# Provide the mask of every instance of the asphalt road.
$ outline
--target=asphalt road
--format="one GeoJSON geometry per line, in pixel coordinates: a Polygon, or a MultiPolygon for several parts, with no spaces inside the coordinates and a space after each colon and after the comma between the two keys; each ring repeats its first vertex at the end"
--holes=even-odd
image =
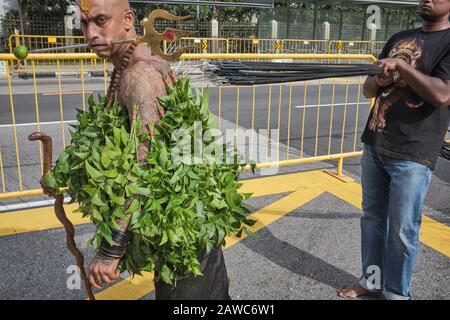
{"type": "MultiPolygon", "coordinates": [[[[246,129],[253,129],[265,136],[268,129],[279,134],[280,144],[288,145],[298,155],[303,151],[303,156],[324,155],[331,153],[347,152],[360,149],[359,138],[369,111],[369,102],[361,96],[358,104],[358,86],[349,84],[348,91],[344,84],[336,84],[334,100],[332,99],[333,87],[330,82],[319,87],[317,82],[309,82],[306,88],[300,85],[256,86],[253,96],[253,88],[245,87],[238,89],[234,87],[223,88],[220,92],[217,87],[210,87],[210,110],[219,117],[246,129]]],[[[38,144],[29,142],[26,137],[32,132],[38,130],[36,123],[39,116],[41,130],[53,137],[54,160],[70,140],[68,124],[76,120],[76,108],[82,109],[83,103],[80,83],[66,78],[63,89],[64,94],[60,96],[56,81],[43,80],[38,83],[38,93],[35,97],[31,83],[15,83],[13,87],[14,120],[17,126],[15,133],[12,125],[12,116],[8,91],[0,95],[0,120],[0,139],[5,177],[5,190],[11,191],[20,189],[20,180],[23,189],[38,188],[39,167],[39,151],[38,144]],[[17,153],[21,166],[20,177],[17,167],[17,153]],[[36,113],[36,98],[39,106],[38,117],[36,113]],[[15,136],[18,142],[18,151],[14,143],[15,136]]],[[[85,87],[92,90],[85,95],[86,105],[89,94],[104,94],[104,84],[98,80],[85,87]]],[[[269,162],[276,154],[268,154],[267,158],[261,158],[259,162],[269,162]]],[[[281,150],[280,160],[287,156],[285,150],[281,150]]]]}
{"type": "MultiPolygon", "coordinates": [[[[210,87],[210,110],[222,119],[238,124],[240,128],[254,129],[263,135],[265,130],[279,129],[280,143],[289,146],[292,152],[298,155],[303,151],[303,156],[324,155],[331,153],[348,152],[361,149],[360,137],[369,113],[369,102],[358,91],[358,86],[352,82],[347,88],[344,80],[337,80],[334,89],[331,81],[322,81],[320,88],[317,81],[309,82],[306,87],[301,83],[291,86],[287,85],[259,86],[255,88],[247,87],[240,88],[238,101],[238,89],[234,87],[223,88],[220,93],[217,87],[210,87]],[[221,96],[219,113],[219,95],[221,96]]],[[[54,159],[62,149],[62,136],[60,102],[63,106],[65,142],[69,144],[68,122],[75,120],[76,108],[82,108],[81,84],[78,79],[63,79],[63,96],[58,94],[59,88],[55,79],[39,79],[37,85],[38,93],[39,115],[41,130],[50,134],[54,139],[54,159]]],[[[20,80],[13,83],[15,123],[19,125],[16,130],[21,164],[23,188],[38,188],[37,179],[39,175],[39,150],[37,144],[26,141],[27,135],[36,130],[36,105],[32,82],[20,80]]],[[[2,85],[0,93],[0,143],[5,174],[6,191],[16,190],[20,187],[17,166],[17,160],[8,90],[2,85]]],[[[450,206],[447,201],[450,190],[450,162],[440,159],[437,165],[427,201],[429,206],[450,215],[450,206]]],[[[86,83],[86,101],[91,92],[95,95],[104,93],[104,82],[100,79],[88,79],[86,83]]],[[[360,167],[358,162],[349,159],[347,169],[360,176],[360,167]]],[[[280,154],[281,159],[285,158],[283,150],[280,154]]]]}

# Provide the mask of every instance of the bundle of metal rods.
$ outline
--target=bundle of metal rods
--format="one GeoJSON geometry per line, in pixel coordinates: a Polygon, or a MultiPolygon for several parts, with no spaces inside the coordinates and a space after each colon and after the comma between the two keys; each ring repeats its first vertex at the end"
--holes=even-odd
{"type": "Polygon", "coordinates": [[[384,69],[371,64],[348,64],[326,63],[306,63],[262,62],[227,60],[229,61],[213,61],[203,66],[203,70],[214,83],[222,85],[255,85],[292,82],[339,77],[345,77],[382,74],[384,69]]]}

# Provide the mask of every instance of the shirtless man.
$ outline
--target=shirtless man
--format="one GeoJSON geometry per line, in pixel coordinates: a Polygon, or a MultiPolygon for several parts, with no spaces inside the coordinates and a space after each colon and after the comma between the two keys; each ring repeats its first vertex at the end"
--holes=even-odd
{"type": "MultiPolygon", "coordinates": [[[[172,74],[168,65],[160,56],[152,56],[149,47],[144,43],[137,45],[134,50],[130,49],[130,44],[118,44],[110,45],[112,41],[137,38],[137,34],[134,26],[135,16],[127,0],[77,0],[81,10],[81,22],[83,34],[93,51],[101,58],[110,59],[116,69],[120,74],[111,80],[117,82],[117,87],[113,95],[117,95],[117,101],[127,108],[130,119],[133,114],[132,107],[138,106],[142,121],[141,133],[148,129],[148,124],[155,124],[162,117],[157,98],[167,95],[166,86],[173,82],[172,74]],[[119,71],[125,67],[123,72],[119,71]]],[[[201,264],[202,277],[191,276],[179,281],[176,288],[158,281],[158,271],[155,271],[155,287],[156,299],[201,299],[222,300],[229,299],[228,290],[228,283],[222,250],[219,245],[207,255],[203,252],[199,252],[199,260],[201,264]]],[[[89,265],[89,280],[93,287],[99,289],[104,284],[110,284],[121,276],[117,270],[120,258],[112,258],[102,254],[103,243],[98,254],[89,265]]],[[[122,245],[127,236],[128,220],[118,221],[124,232],[117,235],[115,243],[122,245]]],[[[146,165],[146,157],[150,145],[140,144],[138,150],[138,160],[142,165],[146,165]]]]}

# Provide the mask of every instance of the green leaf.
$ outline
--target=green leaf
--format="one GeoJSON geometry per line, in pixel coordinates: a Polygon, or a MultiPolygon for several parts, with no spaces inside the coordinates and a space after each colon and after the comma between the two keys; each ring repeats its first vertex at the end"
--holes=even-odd
{"type": "Polygon", "coordinates": [[[116,146],[120,146],[121,136],[121,130],[118,128],[114,127],[113,129],[114,139],[114,145],[116,146]]]}
{"type": "Polygon", "coordinates": [[[101,155],[101,162],[104,168],[108,169],[109,168],[110,168],[112,161],[112,151],[108,149],[105,148],[102,152],[101,155]]]}
{"type": "Polygon", "coordinates": [[[114,179],[118,176],[118,170],[116,168],[106,171],[104,171],[104,174],[107,178],[114,179]]]}
{"type": "Polygon", "coordinates": [[[200,112],[203,114],[207,114],[209,111],[209,90],[205,90],[204,93],[204,94],[201,100],[201,107],[200,112]]]}
{"type": "Polygon", "coordinates": [[[105,178],[102,174],[93,167],[90,165],[88,161],[85,162],[86,171],[90,177],[97,181],[103,181],[105,178]]]}
{"type": "Polygon", "coordinates": [[[53,189],[57,190],[59,189],[58,184],[55,178],[51,173],[50,171],[43,176],[43,180],[46,186],[47,186],[53,189]]]}
{"type": "Polygon", "coordinates": [[[91,199],[91,203],[97,206],[102,206],[106,204],[102,201],[100,194],[100,192],[96,192],[92,198],[91,199]]]}
{"type": "Polygon", "coordinates": [[[136,212],[140,208],[140,204],[138,200],[137,199],[133,199],[133,200],[130,205],[126,211],[127,214],[136,212]]]}
{"type": "Polygon", "coordinates": [[[110,198],[113,203],[119,205],[119,206],[123,206],[125,203],[125,197],[123,196],[117,196],[112,192],[108,194],[110,198]]]}
{"type": "Polygon", "coordinates": [[[150,189],[139,187],[133,184],[131,184],[126,186],[126,192],[128,197],[130,197],[134,195],[139,195],[150,196],[152,193],[150,189]]]}
{"type": "Polygon", "coordinates": [[[162,270],[160,273],[160,275],[163,281],[166,283],[173,285],[173,274],[171,270],[165,265],[164,265],[162,270]]]}
{"type": "Polygon", "coordinates": [[[210,205],[214,208],[219,209],[227,208],[228,206],[224,200],[222,199],[215,198],[211,201],[210,205]]]}
{"type": "Polygon", "coordinates": [[[159,157],[159,163],[161,167],[165,169],[167,167],[168,157],[167,148],[163,146],[160,150],[159,157]]]}
{"type": "Polygon", "coordinates": [[[88,158],[89,154],[89,152],[74,152],[73,155],[74,155],[82,160],[84,160],[88,158]]]}
{"type": "Polygon", "coordinates": [[[165,242],[166,244],[168,240],[168,236],[166,231],[164,231],[162,235],[162,239],[159,245],[161,246],[165,244],[165,242]]]}

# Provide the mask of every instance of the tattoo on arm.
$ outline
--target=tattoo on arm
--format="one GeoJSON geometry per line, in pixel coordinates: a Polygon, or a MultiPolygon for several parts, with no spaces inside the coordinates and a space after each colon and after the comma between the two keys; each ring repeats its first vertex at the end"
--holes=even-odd
{"type": "MultiPolygon", "coordinates": [[[[160,118],[158,97],[164,96],[167,94],[165,85],[161,73],[148,63],[142,61],[135,64],[126,71],[123,75],[119,92],[119,99],[123,105],[127,108],[130,121],[133,114],[133,107],[138,106],[140,115],[142,120],[142,125],[140,129],[140,133],[148,131],[148,125],[158,122],[160,118]]],[[[137,157],[140,164],[144,166],[148,166],[146,159],[150,146],[148,143],[141,143],[138,147],[138,152],[137,157]]],[[[127,230],[131,216],[130,214],[127,219],[116,221],[122,230],[127,230]]],[[[126,199],[125,209],[131,204],[131,199],[126,199]]]]}

